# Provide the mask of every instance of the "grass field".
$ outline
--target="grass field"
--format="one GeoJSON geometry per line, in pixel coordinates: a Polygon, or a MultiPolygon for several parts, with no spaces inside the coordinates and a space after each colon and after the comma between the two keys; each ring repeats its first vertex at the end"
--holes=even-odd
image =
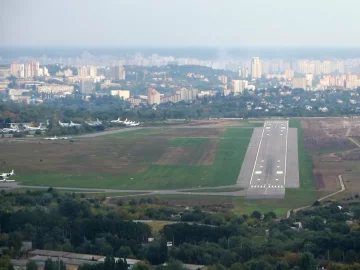
{"type": "Polygon", "coordinates": [[[290,127],[297,128],[298,130],[298,143],[299,165],[300,188],[300,189],[305,190],[314,190],[315,187],[314,182],[314,178],[312,168],[312,157],[310,152],[305,149],[304,144],[304,131],[299,121],[290,121],[289,126],[290,127]]]}
{"type": "Polygon", "coordinates": [[[206,138],[176,138],[172,140],[171,143],[172,146],[190,146],[199,145],[204,143],[208,141],[210,139],[206,138]]]}
{"type": "Polygon", "coordinates": [[[186,128],[172,129],[162,128],[138,130],[125,133],[114,134],[104,137],[79,140],[72,144],[67,142],[51,142],[37,141],[8,144],[2,144],[3,151],[9,154],[0,157],[4,171],[14,168],[16,173],[16,180],[28,185],[94,188],[143,189],[180,189],[185,188],[227,185],[235,183],[252,133],[252,128],[231,127],[227,129],[223,128],[186,128]],[[170,147],[184,152],[177,153],[181,156],[175,164],[169,165],[158,164],[157,162],[170,147]],[[199,159],[207,157],[212,154],[212,159],[205,165],[198,164],[199,159]],[[187,156],[185,151],[193,151],[187,156]],[[189,156],[189,160],[183,159],[189,156]]]}

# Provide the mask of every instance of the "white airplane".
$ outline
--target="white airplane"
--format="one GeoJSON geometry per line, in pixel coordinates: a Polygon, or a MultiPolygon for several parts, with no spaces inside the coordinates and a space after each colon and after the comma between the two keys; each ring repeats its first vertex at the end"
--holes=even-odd
{"type": "Polygon", "coordinates": [[[46,137],[43,139],[48,140],[56,140],[60,139],[56,137],[56,135],[53,137],[46,137]]]}
{"type": "Polygon", "coordinates": [[[39,127],[34,127],[26,126],[25,124],[25,129],[23,130],[28,131],[36,131],[40,130],[38,131],[46,130],[46,127],[44,127],[41,125],[37,126],[39,127]]]}
{"type": "Polygon", "coordinates": [[[81,124],[75,123],[71,121],[70,122],[69,127],[76,127],[81,126],[81,124]]]}
{"type": "Polygon", "coordinates": [[[68,123],[62,123],[59,119],[59,125],[62,127],[69,127],[70,124],[68,123]]]}
{"type": "Polygon", "coordinates": [[[138,123],[132,122],[134,123],[129,123],[125,125],[127,126],[134,127],[135,126],[139,126],[140,123],[136,122],[138,123]]]}
{"type": "Polygon", "coordinates": [[[66,136],[64,137],[59,137],[59,139],[64,140],[72,140],[72,137],[70,136],[66,136]]]}
{"type": "Polygon", "coordinates": [[[129,124],[134,123],[126,118],[123,122],[125,124],[129,124]]]}
{"type": "Polygon", "coordinates": [[[0,131],[3,133],[15,132],[19,132],[20,130],[17,128],[4,128],[0,131]]]}
{"type": "Polygon", "coordinates": [[[1,176],[2,180],[0,180],[0,182],[13,182],[16,180],[8,180],[9,177],[14,175],[14,170],[13,170],[9,173],[4,173],[0,174],[0,178],[1,176]]]}
{"type": "Polygon", "coordinates": [[[103,124],[101,123],[103,122],[99,121],[99,119],[96,119],[96,121],[85,121],[86,124],[90,126],[99,126],[103,124]]]}
{"type": "Polygon", "coordinates": [[[63,123],[60,121],[59,120],[59,125],[62,127],[76,127],[81,126],[81,124],[75,123],[71,121],[69,122],[71,123],[63,123]]]}
{"type": "Polygon", "coordinates": [[[111,120],[110,123],[124,123],[124,121],[121,121],[119,117],[118,119],[114,120],[111,120]]]}

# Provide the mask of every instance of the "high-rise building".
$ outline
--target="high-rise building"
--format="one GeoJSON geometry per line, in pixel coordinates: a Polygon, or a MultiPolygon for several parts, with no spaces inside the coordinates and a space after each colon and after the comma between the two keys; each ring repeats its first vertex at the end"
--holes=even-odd
{"type": "Polygon", "coordinates": [[[291,69],[286,69],[285,71],[285,75],[286,79],[292,79],[294,76],[294,71],[291,69]]]}
{"type": "Polygon", "coordinates": [[[292,81],[292,88],[298,88],[303,89],[305,90],[307,86],[307,82],[305,77],[296,77],[298,78],[293,78],[292,81]]]}
{"type": "Polygon", "coordinates": [[[30,78],[32,77],[31,68],[30,64],[28,63],[26,64],[24,64],[24,77],[26,78],[30,78]]]}
{"type": "Polygon", "coordinates": [[[159,92],[152,88],[148,88],[148,104],[151,105],[156,104],[160,104],[160,98],[161,96],[159,92]]]}
{"type": "Polygon", "coordinates": [[[38,75],[39,67],[39,62],[35,61],[30,61],[29,64],[30,72],[31,76],[29,77],[36,77],[40,75],[38,75]]]}
{"type": "Polygon", "coordinates": [[[80,83],[80,90],[82,94],[89,94],[93,93],[94,89],[94,80],[92,79],[82,79],[80,83]]]}
{"type": "Polygon", "coordinates": [[[25,76],[25,68],[24,64],[23,64],[16,62],[12,62],[10,66],[10,74],[13,76],[20,78],[24,78],[25,76]]]}
{"type": "Polygon", "coordinates": [[[196,96],[198,92],[197,90],[190,88],[181,88],[179,91],[181,101],[182,100],[188,101],[191,100],[195,100],[196,98],[196,96]]]}
{"type": "Polygon", "coordinates": [[[261,78],[262,73],[262,69],[261,62],[259,57],[253,57],[251,63],[251,74],[252,80],[254,80],[258,78],[261,78]]]}
{"type": "Polygon", "coordinates": [[[231,92],[235,94],[233,95],[238,95],[244,92],[244,91],[248,86],[248,81],[246,80],[232,80],[231,83],[231,92]]]}
{"type": "Polygon", "coordinates": [[[228,81],[228,79],[226,75],[220,75],[219,74],[218,79],[222,84],[226,85],[228,81]]]}
{"type": "Polygon", "coordinates": [[[239,68],[239,70],[238,75],[240,79],[248,79],[249,73],[249,72],[248,68],[239,68]]]}
{"type": "Polygon", "coordinates": [[[91,77],[93,78],[97,76],[97,67],[95,66],[82,66],[78,68],[78,76],[81,77],[91,77]]]}

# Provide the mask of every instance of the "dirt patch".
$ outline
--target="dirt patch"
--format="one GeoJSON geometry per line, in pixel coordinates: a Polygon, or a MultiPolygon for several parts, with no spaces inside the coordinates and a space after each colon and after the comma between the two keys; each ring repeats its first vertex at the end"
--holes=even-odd
{"type": "Polygon", "coordinates": [[[211,140],[208,144],[208,150],[207,152],[203,152],[203,154],[199,161],[203,165],[212,165],[215,159],[216,148],[219,141],[220,140],[211,140]]]}
{"type": "Polygon", "coordinates": [[[357,146],[347,138],[329,137],[321,137],[323,136],[313,137],[305,136],[304,141],[305,146],[307,150],[312,151],[330,150],[335,152],[337,151],[341,151],[353,149],[357,146]]]}
{"type": "Polygon", "coordinates": [[[322,154],[321,157],[321,162],[338,162],[342,160],[341,157],[336,154],[332,153],[328,154],[322,154]]]}
{"type": "Polygon", "coordinates": [[[178,164],[180,159],[181,159],[184,154],[185,150],[186,151],[185,147],[168,147],[166,151],[162,154],[160,158],[155,164],[162,165],[171,165],[178,164]]]}
{"type": "MultiPolygon", "coordinates": [[[[360,160],[360,149],[356,149],[352,151],[343,152],[345,153],[340,153],[339,156],[344,160],[351,160],[355,161],[356,160],[360,160]]],[[[360,167],[360,164],[359,165],[360,167]]]]}
{"type": "Polygon", "coordinates": [[[325,184],[324,182],[322,173],[319,172],[314,174],[315,178],[316,189],[323,189],[325,188],[325,184]]]}
{"type": "Polygon", "coordinates": [[[346,191],[345,192],[350,194],[351,195],[360,194],[360,174],[354,175],[356,174],[344,174],[343,177],[344,182],[346,189],[346,191]]]}
{"type": "Polygon", "coordinates": [[[197,166],[204,165],[212,165],[215,159],[216,146],[219,140],[217,139],[212,139],[208,142],[198,145],[190,146],[186,146],[168,147],[155,164],[164,165],[193,165],[197,166]]]}

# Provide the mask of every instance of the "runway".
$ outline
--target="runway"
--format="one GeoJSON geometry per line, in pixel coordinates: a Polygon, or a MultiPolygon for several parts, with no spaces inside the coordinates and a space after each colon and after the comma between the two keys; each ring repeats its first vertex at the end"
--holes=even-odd
{"type": "Polygon", "coordinates": [[[237,183],[238,186],[247,188],[246,196],[249,198],[259,199],[264,198],[285,198],[285,187],[299,187],[297,139],[297,129],[289,129],[288,121],[281,121],[276,120],[265,122],[263,128],[255,128],[248,148],[246,154],[237,183]]]}

